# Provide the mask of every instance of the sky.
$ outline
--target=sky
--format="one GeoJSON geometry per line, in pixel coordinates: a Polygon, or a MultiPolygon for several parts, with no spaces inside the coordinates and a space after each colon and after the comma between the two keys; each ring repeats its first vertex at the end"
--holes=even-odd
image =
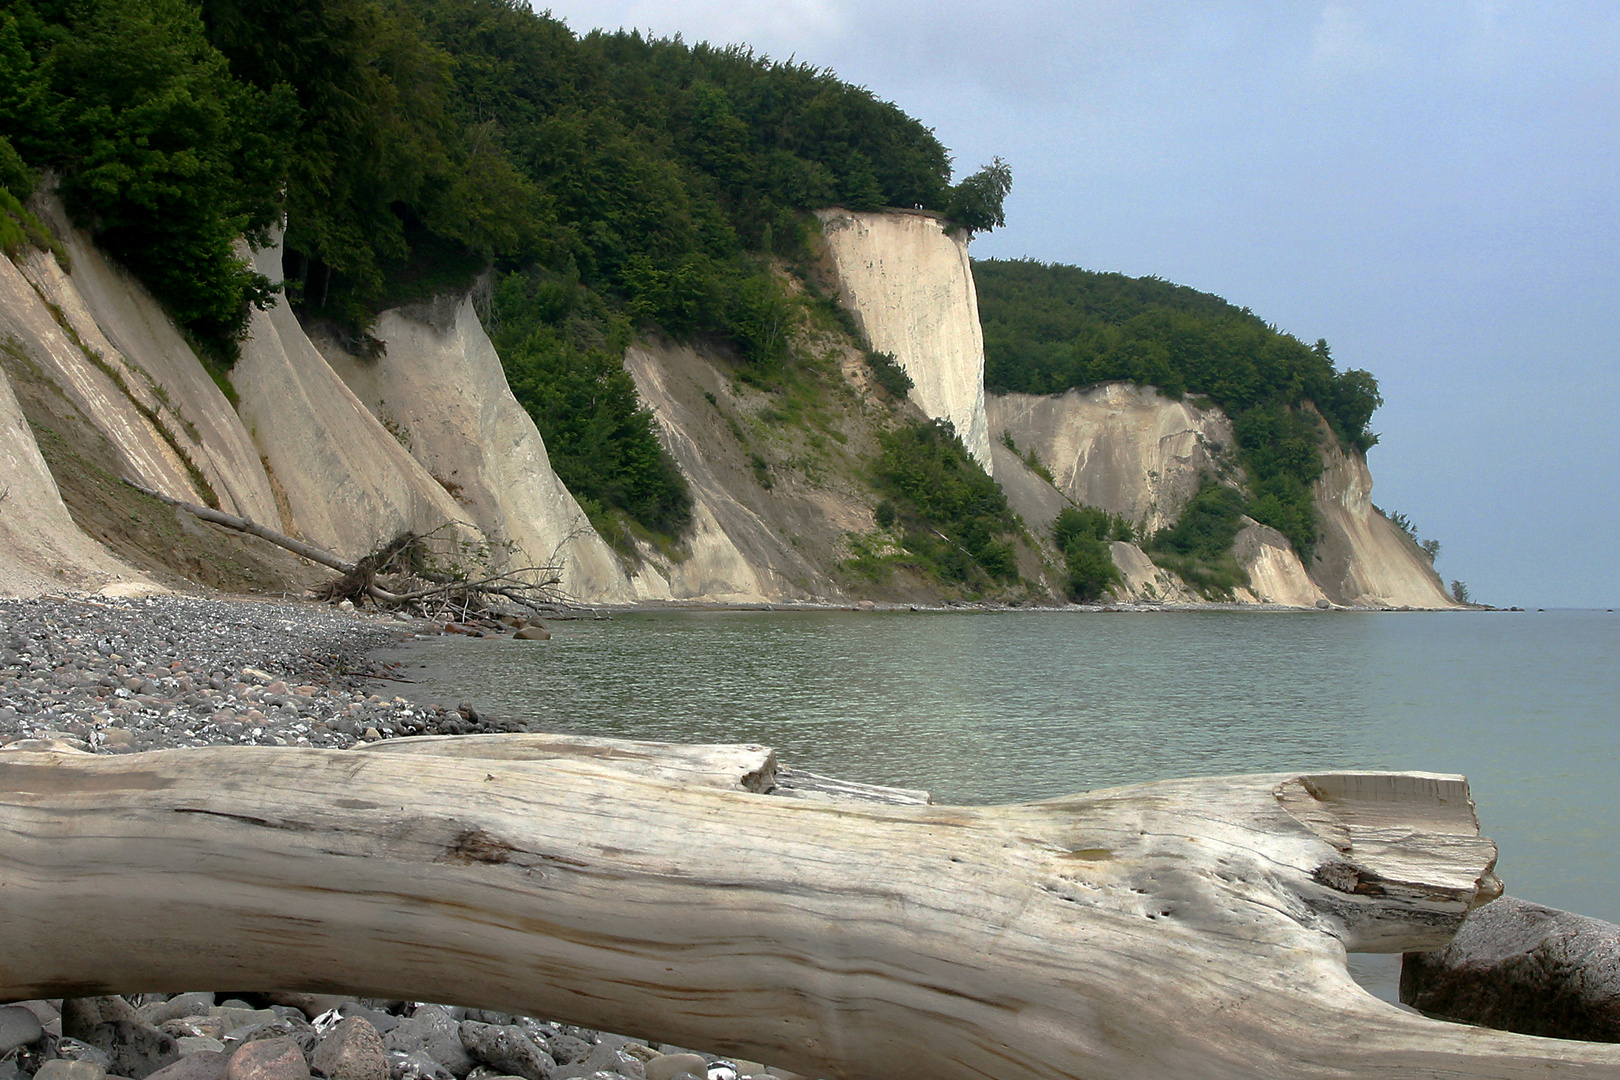
{"type": "Polygon", "coordinates": [[[975,257],[1024,257],[1171,280],[1220,295],[1308,342],[1326,337],[1338,365],[1373,371],[1386,402],[1372,422],[1382,441],[1369,453],[1377,506],[1404,513],[1442,548],[1436,570],[1497,607],[1620,607],[1620,15],[1614,1],[1202,2],[1128,0],[557,0],[549,10],[575,30],[628,27],[694,42],[746,43],[760,53],[829,68],[926,123],[952,152],[959,177],[1000,155],[1015,174],[1005,228],[974,240],[975,257]]]}

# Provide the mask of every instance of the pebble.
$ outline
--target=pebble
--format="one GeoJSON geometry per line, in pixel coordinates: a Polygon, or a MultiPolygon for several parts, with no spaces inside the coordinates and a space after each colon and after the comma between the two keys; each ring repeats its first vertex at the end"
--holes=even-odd
{"type": "Polygon", "coordinates": [[[389,1080],[389,1062],[383,1039],[374,1026],[361,1016],[354,1016],[343,1020],[327,1034],[311,1055],[311,1064],[332,1080],[389,1080]]]}
{"type": "Polygon", "coordinates": [[[100,753],[126,753],[161,747],[242,744],[347,748],[361,741],[424,734],[462,734],[522,729],[477,713],[472,719],[453,706],[416,704],[372,691],[378,680],[393,677],[386,668],[367,659],[367,653],[410,636],[411,625],[377,614],[346,614],[324,605],[162,596],[138,599],[50,598],[0,601],[0,746],[25,739],[59,739],[78,749],[100,753]]]}
{"type": "Polygon", "coordinates": [[[513,1025],[502,1026],[464,1020],[460,1025],[460,1037],[465,1048],[475,1060],[498,1071],[501,1076],[520,1077],[526,1080],[551,1080],[557,1065],[549,1054],[539,1048],[520,1027],[513,1025]]]}
{"type": "Polygon", "coordinates": [[[34,1080],[104,1080],[107,1074],[103,1067],[93,1062],[61,1059],[54,1059],[45,1062],[35,1075],[34,1080]]]}
{"type": "Polygon", "coordinates": [[[38,1017],[32,1011],[20,1006],[0,1006],[0,1057],[13,1050],[36,1041],[43,1037],[44,1029],[38,1017]]]}

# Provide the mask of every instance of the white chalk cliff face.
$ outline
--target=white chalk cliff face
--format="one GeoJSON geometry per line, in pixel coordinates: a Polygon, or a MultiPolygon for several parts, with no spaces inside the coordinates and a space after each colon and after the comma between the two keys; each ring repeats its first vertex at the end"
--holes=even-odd
{"type": "Polygon", "coordinates": [[[255,448],[219,388],[206,373],[156,301],[130,275],[110,263],[79,230],[72,229],[55,199],[40,199],[34,205],[51,223],[68,252],[74,272],[67,274],[49,252],[29,251],[15,261],[0,258],[0,335],[12,339],[36,367],[110,441],[124,474],[172,497],[200,503],[212,492],[222,510],[275,521],[272,493],[255,448]]]}
{"type": "Polygon", "coordinates": [[[832,209],[818,212],[840,287],[842,304],[852,313],[873,350],[893,354],[915,383],[909,395],[930,418],[950,420],[967,449],[987,471],[991,468],[990,429],[985,412],[983,339],[966,238],[961,232],[948,232],[937,216],[899,211],[860,213],[832,209]]]}
{"type": "Polygon", "coordinates": [[[594,530],[580,506],[553,471],[544,442],[533,421],[511,393],[499,359],[478,318],[470,297],[460,296],[383,312],[372,332],[386,347],[377,360],[357,359],[329,341],[317,342],[321,353],[351,391],[474,521],[492,543],[491,560],[496,566],[560,565],[562,590],[571,596],[596,602],[626,603],[638,598],[616,556],[594,530]]]}
{"type": "Polygon", "coordinates": [[[1206,475],[1214,471],[1219,456],[1233,448],[1234,438],[1229,420],[1217,409],[1201,409],[1185,400],[1173,402],[1153,389],[1120,383],[1111,383],[1051,396],[1022,394],[990,395],[986,403],[988,421],[995,438],[1010,432],[1020,452],[1034,451],[1053,476],[1055,487],[1075,503],[1121,515],[1149,533],[1175,521],[1206,475]]]}
{"type": "Polygon", "coordinates": [[[1363,455],[1329,447],[1326,452],[1326,468],[1315,489],[1320,534],[1310,574],[1333,603],[1349,605],[1445,608],[1458,606],[1448,594],[1426,555],[1404,532],[1373,508],[1371,500],[1372,479],[1363,455]]]}
{"type": "MultiPolygon", "coordinates": [[[[0,368],[0,496],[0,597],[31,597],[67,589],[99,591],[109,594],[134,595],[162,591],[83,532],[71,517],[48,466],[41,455],[4,370],[0,368]]],[[[12,265],[1,256],[0,263],[12,265]]]]}
{"type": "Polygon", "coordinates": [[[1328,599],[1323,591],[1311,578],[1286,537],[1277,530],[1245,518],[1245,524],[1234,542],[1233,550],[1238,562],[1248,573],[1251,585],[1245,590],[1238,590],[1240,599],[1259,603],[1298,607],[1313,607],[1328,599]]]}
{"type": "MultiPolygon", "coordinates": [[[[311,542],[350,560],[361,557],[405,530],[428,533],[448,525],[470,537],[478,535],[470,517],[381,424],[327,364],[284,301],[278,300],[268,311],[253,311],[249,331],[230,379],[240,395],[240,416],[283,491],[291,519],[285,527],[311,542]]],[[[253,253],[255,268],[274,282],[282,280],[280,244],[253,253]]]]}
{"type": "Polygon", "coordinates": [[[683,541],[686,551],[679,560],[663,559],[650,551],[637,580],[646,595],[714,602],[774,602],[838,597],[838,589],[813,562],[800,553],[787,526],[810,533],[820,520],[843,515],[841,529],[869,528],[869,517],[840,501],[793,490],[790,479],[783,477],[774,491],[763,490],[753,478],[744,450],[730,438],[717,410],[703,395],[706,390],[729,407],[729,381],[700,350],[690,346],[642,342],[628,349],[624,361],[642,402],[653,412],[660,439],[688,482],[692,498],[692,528],[683,541]]]}

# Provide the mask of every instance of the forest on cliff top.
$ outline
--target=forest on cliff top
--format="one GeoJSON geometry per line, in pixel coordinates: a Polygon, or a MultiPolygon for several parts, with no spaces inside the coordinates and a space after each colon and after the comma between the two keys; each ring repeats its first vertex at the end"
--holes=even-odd
{"type": "MultiPolygon", "coordinates": [[[[251,305],[265,306],[277,290],[233,253],[239,236],[261,245],[284,220],[285,294],[298,313],[366,351],[366,329],[380,310],[495,276],[486,318],[516,395],[536,418],[564,482],[594,511],[620,513],[655,532],[678,533],[689,519],[689,497],[621,366],[625,343],[648,331],[721,343],[744,369],[763,373],[792,364],[792,305],[777,270],[810,256],[814,208],[928,208],[971,232],[999,226],[1011,174],[998,162],[952,185],[951,156],[931,131],[895,106],[814,66],[627,32],[579,34],[520,0],[0,0],[0,243],[40,236],[21,204],[48,170],[72,218],[148,285],[217,368],[229,368],[251,305]]],[[[1284,532],[1307,558],[1316,534],[1309,489],[1323,461],[1311,401],[1343,443],[1366,449],[1377,384],[1363,371],[1336,372],[1324,342],[1309,347],[1218,298],[1166,283],[1022,262],[977,263],[990,388],[1046,393],[1117,378],[1207,397],[1233,415],[1250,484],[1244,511],[1284,532]]]]}

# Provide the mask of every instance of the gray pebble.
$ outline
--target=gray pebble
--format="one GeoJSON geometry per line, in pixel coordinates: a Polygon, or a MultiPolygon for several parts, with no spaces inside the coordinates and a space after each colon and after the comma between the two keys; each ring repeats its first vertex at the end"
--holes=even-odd
{"type": "Polygon", "coordinates": [[[0,1055],[4,1055],[17,1048],[37,1041],[44,1036],[43,1026],[35,1013],[21,1006],[0,1006],[0,1055]]]}
{"type": "Polygon", "coordinates": [[[458,1023],[445,1007],[429,1005],[417,1009],[409,1019],[403,1021],[384,1037],[386,1049],[407,1054],[420,1053],[436,1062],[455,1077],[465,1077],[475,1064],[462,1043],[458,1023]]]}
{"type": "Polygon", "coordinates": [[[501,1071],[503,1075],[521,1077],[527,1080],[550,1080],[555,1070],[555,1061],[529,1039],[522,1029],[514,1025],[496,1025],[464,1020],[460,1026],[460,1036],[464,1047],[476,1060],[501,1071]]]}
{"type": "Polygon", "coordinates": [[[107,1074],[105,1069],[99,1064],[91,1061],[78,1060],[54,1059],[45,1062],[35,1075],[34,1080],[102,1080],[107,1074]]]}

